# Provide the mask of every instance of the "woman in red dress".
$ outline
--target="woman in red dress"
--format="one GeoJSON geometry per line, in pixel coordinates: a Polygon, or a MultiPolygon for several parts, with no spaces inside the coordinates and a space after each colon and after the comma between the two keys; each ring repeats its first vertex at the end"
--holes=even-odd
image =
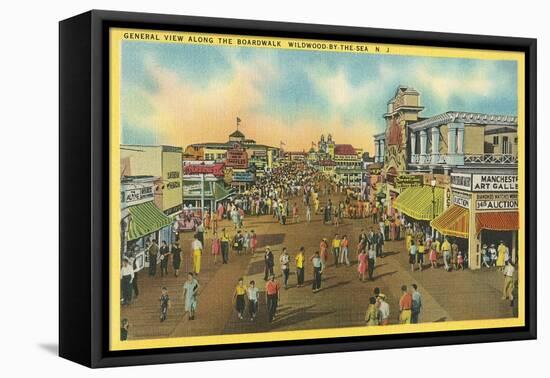
{"type": "Polygon", "coordinates": [[[217,262],[217,259],[220,254],[221,248],[221,242],[218,236],[216,231],[214,231],[212,241],[212,254],[214,257],[214,264],[218,263],[217,262]]]}
{"type": "Polygon", "coordinates": [[[326,264],[328,257],[328,244],[326,238],[323,238],[320,243],[320,254],[323,264],[326,264]]]}
{"type": "Polygon", "coordinates": [[[256,234],[254,230],[252,230],[251,233],[250,245],[252,253],[253,254],[254,254],[257,247],[257,238],[256,234]]]}
{"type": "Polygon", "coordinates": [[[362,283],[365,279],[365,274],[367,270],[368,266],[368,262],[367,255],[364,249],[361,249],[361,251],[358,256],[358,263],[359,261],[358,267],[359,278],[362,283]]]}

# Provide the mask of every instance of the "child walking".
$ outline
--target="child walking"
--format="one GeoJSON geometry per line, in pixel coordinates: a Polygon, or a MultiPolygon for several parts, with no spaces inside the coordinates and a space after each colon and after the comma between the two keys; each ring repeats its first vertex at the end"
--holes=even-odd
{"type": "Polygon", "coordinates": [[[464,255],[462,251],[460,251],[458,252],[457,261],[457,270],[459,269],[464,270],[464,255]]]}
{"type": "Polygon", "coordinates": [[[432,270],[433,269],[437,268],[437,253],[435,248],[433,244],[430,246],[429,259],[431,266],[432,270]]]}
{"type": "Polygon", "coordinates": [[[160,321],[162,322],[166,320],[169,307],[170,307],[170,300],[167,289],[166,287],[162,287],[161,291],[161,295],[159,299],[160,303],[160,321]]]}

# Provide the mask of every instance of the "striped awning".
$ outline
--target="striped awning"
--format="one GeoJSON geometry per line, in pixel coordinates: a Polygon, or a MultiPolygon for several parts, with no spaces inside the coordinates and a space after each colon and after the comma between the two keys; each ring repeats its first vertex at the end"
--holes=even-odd
{"type": "Polygon", "coordinates": [[[127,209],[131,215],[131,218],[129,223],[128,240],[134,240],[152,233],[172,224],[172,220],[157,208],[152,201],[131,206],[127,209]]]}
{"type": "Polygon", "coordinates": [[[421,187],[413,187],[405,189],[393,202],[393,206],[394,208],[411,217],[418,220],[431,220],[443,212],[444,200],[444,189],[437,187],[433,188],[430,186],[423,186],[421,187]]]}
{"type": "Polygon", "coordinates": [[[468,238],[469,230],[469,210],[465,208],[453,204],[429,224],[443,235],[452,236],[463,238],[468,238]]]}
{"type": "Polygon", "coordinates": [[[519,214],[515,211],[510,212],[491,212],[477,213],[475,217],[476,219],[476,229],[478,233],[483,229],[499,231],[511,231],[519,229],[519,214]]]}

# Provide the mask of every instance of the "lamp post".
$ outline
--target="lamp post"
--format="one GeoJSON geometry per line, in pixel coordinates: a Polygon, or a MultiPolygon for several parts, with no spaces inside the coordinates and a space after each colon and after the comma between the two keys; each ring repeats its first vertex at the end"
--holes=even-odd
{"type": "MultiPolygon", "coordinates": [[[[432,194],[432,222],[434,218],[435,220],[435,191],[436,183],[437,183],[435,178],[432,178],[430,184],[431,182],[432,194]]],[[[435,231],[433,227],[432,228],[432,240],[435,236],[435,231]]]]}

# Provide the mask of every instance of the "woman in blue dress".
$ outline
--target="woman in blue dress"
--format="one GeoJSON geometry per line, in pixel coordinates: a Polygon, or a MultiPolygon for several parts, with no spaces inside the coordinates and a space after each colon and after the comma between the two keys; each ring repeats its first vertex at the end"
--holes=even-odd
{"type": "Polygon", "coordinates": [[[185,311],[188,315],[189,320],[194,320],[197,303],[197,299],[198,291],[200,286],[198,282],[194,277],[194,275],[192,272],[188,272],[187,280],[183,286],[184,292],[184,297],[185,311]]]}

